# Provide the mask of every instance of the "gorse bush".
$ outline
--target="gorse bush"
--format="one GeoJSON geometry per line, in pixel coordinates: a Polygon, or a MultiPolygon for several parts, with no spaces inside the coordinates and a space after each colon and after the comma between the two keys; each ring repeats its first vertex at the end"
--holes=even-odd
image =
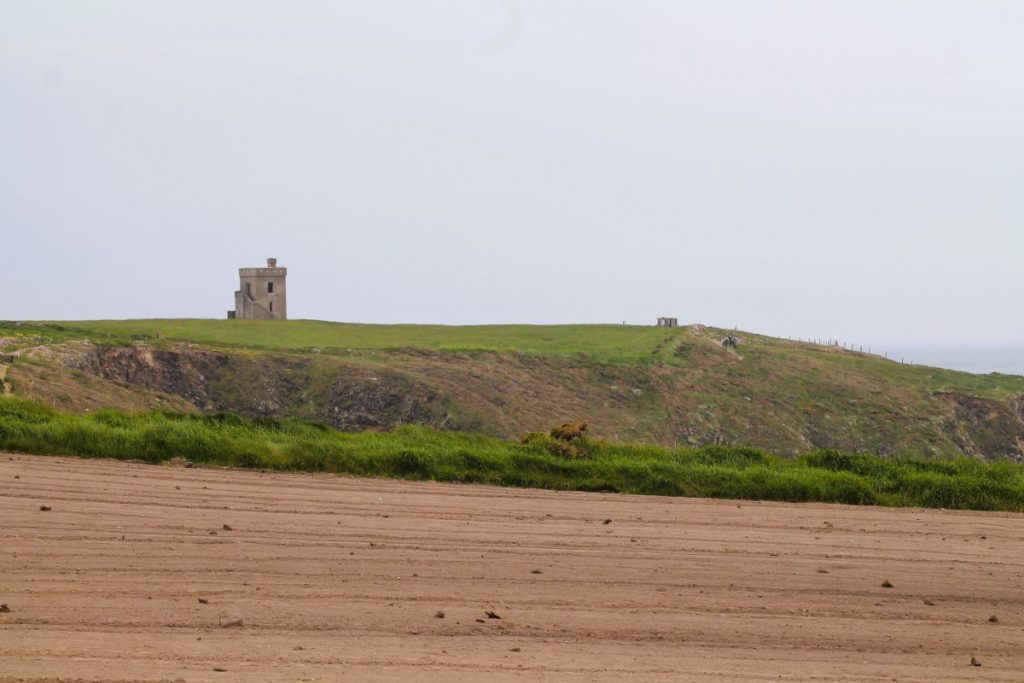
{"type": "Polygon", "coordinates": [[[141,460],[157,463],[178,457],[212,465],[320,472],[573,490],[786,501],[805,501],[990,510],[1024,511],[1024,466],[1009,462],[990,463],[965,459],[946,461],[910,458],[884,459],[870,455],[821,450],[790,460],[750,448],[717,446],[671,449],[648,445],[627,445],[585,439],[585,429],[557,428],[563,439],[544,433],[513,443],[477,434],[443,432],[411,425],[388,432],[345,433],[301,421],[246,418],[227,414],[198,415],[167,413],[127,414],[106,410],[89,415],[67,415],[33,402],[8,397],[0,400],[0,450],[141,460]],[[579,450],[570,456],[551,444],[567,445],[579,450]]]}
{"type": "Polygon", "coordinates": [[[564,423],[551,429],[547,434],[535,432],[527,433],[520,438],[520,444],[543,448],[553,455],[567,459],[575,459],[587,456],[592,449],[592,445],[584,438],[588,427],[587,423],[582,421],[564,423]]]}

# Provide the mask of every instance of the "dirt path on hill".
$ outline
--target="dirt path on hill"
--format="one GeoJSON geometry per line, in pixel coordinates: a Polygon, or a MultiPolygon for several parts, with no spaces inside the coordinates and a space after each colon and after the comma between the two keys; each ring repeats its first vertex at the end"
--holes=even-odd
{"type": "Polygon", "coordinates": [[[1021,681],[1024,676],[1024,519],[1021,515],[756,503],[537,491],[292,474],[177,468],[47,457],[0,455],[0,604],[0,681],[496,681],[519,680],[586,681],[1021,681]]]}

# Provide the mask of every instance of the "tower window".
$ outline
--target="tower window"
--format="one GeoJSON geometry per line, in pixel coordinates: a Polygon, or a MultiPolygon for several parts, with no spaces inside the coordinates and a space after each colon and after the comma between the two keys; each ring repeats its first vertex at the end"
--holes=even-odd
{"type": "Polygon", "coordinates": [[[246,283],[246,292],[247,296],[251,298],[252,296],[251,287],[251,283],[246,283]]]}
{"type": "Polygon", "coordinates": [[[267,292],[269,293],[273,293],[274,291],[274,283],[270,281],[267,285],[267,292]]]}
{"type": "Polygon", "coordinates": [[[269,302],[269,310],[272,314],[274,306],[273,305],[273,301],[269,302]]]}

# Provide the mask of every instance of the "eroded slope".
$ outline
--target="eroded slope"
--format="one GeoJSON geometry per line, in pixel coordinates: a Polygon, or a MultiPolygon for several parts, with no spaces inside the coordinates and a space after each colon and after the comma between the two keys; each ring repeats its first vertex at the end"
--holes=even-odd
{"type": "MultiPolygon", "coordinates": [[[[450,328],[438,339],[381,326],[355,326],[361,336],[346,338],[348,327],[340,326],[332,348],[287,349],[298,333],[288,327],[258,329],[249,346],[175,341],[156,331],[148,338],[107,340],[95,331],[18,327],[22,357],[7,370],[14,391],[76,412],[104,407],[238,412],[250,416],[300,417],[347,430],[379,429],[412,422],[442,428],[480,431],[510,438],[568,419],[588,419],[595,436],[623,441],[649,441],[667,445],[724,443],[759,446],[783,454],[821,447],[889,454],[962,455],[991,458],[1020,457],[1024,443],[1024,378],[976,375],[895,363],[865,354],[741,333],[738,348],[724,348],[719,341],[726,332],[698,326],[669,331],[638,328],[632,337],[629,328],[523,328],[523,353],[498,348],[516,341],[513,331],[469,328],[462,340],[450,328]],[[361,340],[371,348],[343,347],[361,340]],[[424,349],[402,344],[418,338],[424,349]]],[[[192,321],[209,323],[205,338],[216,338],[228,321],[192,321]]],[[[331,342],[319,323],[313,339],[331,342]]]]}

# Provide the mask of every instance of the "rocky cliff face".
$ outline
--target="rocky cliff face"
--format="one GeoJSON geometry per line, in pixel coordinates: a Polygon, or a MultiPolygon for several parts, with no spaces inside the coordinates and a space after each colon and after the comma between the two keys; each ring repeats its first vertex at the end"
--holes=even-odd
{"type": "Polygon", "coordinates": [[[944,426],[964,454],[972,457],[1009,458],[1019,460],[1024,452],[1024,400],[1018,398],[1005,402],[951,392],[938,392],[935,396],[952,410],[952,416],[944,426]]]}
{"type": "Polygon", "coordinates": [[[217,410],[217,405],[210,395],[209,388],[210,380],[225,372],[229,372],[233,361],[229,355],[203,351],[186,352],[162,350],[142,345],[133,347],[115,347],[93,346],[73,366],[90,372],[99,377],[126,385],[139,387],[180,396],[201,410],[217,410]]]}
{"type": "Polygon", "coordinates": [[[319,359],[309,356],[226,353],[198,348],[159,349],[144,345],[112,347],[88,344],[81,352],[63,357],[63,365],[127,387],[137,387],[180,397],[202,412],[231,412],[249,416],[300,417],[349,431],[392,427],[406,423],[419,423],[441,428],[452,427],[451,419],[438,393],[398,372],[333,364],[325,369],[319,359]]]}

